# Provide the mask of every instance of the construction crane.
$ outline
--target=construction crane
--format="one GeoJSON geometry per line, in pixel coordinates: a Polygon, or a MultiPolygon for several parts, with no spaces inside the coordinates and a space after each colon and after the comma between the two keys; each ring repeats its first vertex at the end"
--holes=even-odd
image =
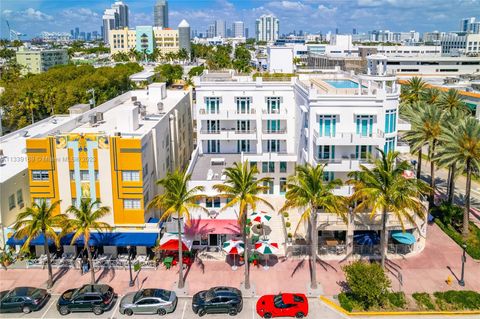
{"type": "Polygon", "coordinates": [[[26,34],[18,32],[10,28],[9,22],[6,19],[6,23],[8,27],[9,31],[10,42],[11,41],[16,40],[20,40],[20,37],[26,36],[26,34]]]}

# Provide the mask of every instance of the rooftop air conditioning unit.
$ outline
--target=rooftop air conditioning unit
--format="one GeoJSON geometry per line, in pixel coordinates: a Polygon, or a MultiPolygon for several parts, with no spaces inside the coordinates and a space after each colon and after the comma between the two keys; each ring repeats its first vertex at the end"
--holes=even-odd
{"type": "Polygon", "coordinates": [[[132,96],[131,98],[131,102],[132,100],[133,102],[137,101],[137,96],[132,96]]]}
{"type": "Polygon", "coordinates": [[[140,106],[141,104],[141,102],[139,101],[135,101],[133,104],[136,106],[140,106]]]}
{"type": "Polygon", "coordinates": [[[90,114],[89,117],[89,121],[90,125],[92,125],[96,124],[97,121],[96,116],[95,114],[90,114]]]}
{"type": "Polygon", "coordinates": [[[96,121],[99,122],[103,121],[103,113],[101,112],[97,112],[96,115],[96,121]]]}
{"type": "Polygon", "coordinates": [[[114,136],[119,137],[121,137],[121,132],[116,132],[115,131],[114,136]]]}
{"type": "Polygon", "coordinates": [[[159,112],[163,112],[164,111],[164,107],[163,102],[158,102],[157,104],[157,108],[159,112]]]}

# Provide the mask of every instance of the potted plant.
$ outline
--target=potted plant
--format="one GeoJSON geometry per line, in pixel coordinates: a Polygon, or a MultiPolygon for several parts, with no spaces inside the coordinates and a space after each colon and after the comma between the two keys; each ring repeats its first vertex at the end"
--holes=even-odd
{"type": "Polygon", "coordinates": [[[14,260],[13,254],[5,247],[4,248],[0,250],[0,263],[5,270],[6,270],[8,266],[12,264],[14,260]]]}

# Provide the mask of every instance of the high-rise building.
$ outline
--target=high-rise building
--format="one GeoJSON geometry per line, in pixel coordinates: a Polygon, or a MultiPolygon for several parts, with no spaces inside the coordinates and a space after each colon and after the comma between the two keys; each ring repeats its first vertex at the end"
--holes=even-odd
{"type": "Polygon", "coordinates": [[[357,33],[357,29],[355,28],[353,28],[352,33],[354,35],[358,34],[357,33]]]}
{"type": "Polygon", "coordinates": [[[256,21],[256,37],[257,41],[262,41],[273,42],[277,40],[279,36],[279,20],[273,15],[263,15],[258,19],[256,21]]]}
{"type": "Polygon", "coordinates": [[[241,37],[245,37],[245,33],[244,22],[242,21],[234,21],[232,25],[233,37],[237,38],[241,37]]]}
{"type": "Polygon", "coordinates": [[[106,9],[102,18],[103,22],[103,38],[105,43],[108,44],[110,31],[118,28],[118,20],[119,22],[118,12],[114,9],[109,8],[111,9],[106,9]]]}
{"type": "Polygon", "coordinates": [[[112,9],[116,10],[118,14],[118,24],[117,28],[122,28],[129,27],[129,10],[128,5],[127,5],[121,1],[117,1],[112,5],[112,9]]]}
{"type": "Polygon", "coordinates": [[[246,28],[244,29],[245,37],[246,38],[250,37],[249,36],[249,28],[246,28]]]}
{"type": "Polygon", "coordinates": [[[461,22],[460,31],[470,33],[480,33],[480,21],[477,21],[475,17],[471,17],[469,18],[465,18],[461,20],[461,22]]]}
{"type": "Polygon", "coordinates": [[[75,30],[74,39],[78,39],[80,31],[78,26],[77,28],[76,26],[75,30]]]}
{"type": "Polygon", "coordinates": [[[338,35],[339,34],[339,30],[337,27],[335,30],[335,34],[338,35]]]}
{"type": "Polygon", "coordinates": [[[215,24],[210,24],[212,25],[209,25],[206,31],[206,36],[207,38],[211,38],[215,37],[215,24]]]}
{"type": "Polygon", "coordinates": [[[179,45],[179,49],[185,49],[189,54],[191,50],[191,39],[190,35],[191,35],[190,27],[188,23],[185,19],[183,19],[178,26],[179,45]]]}
{"type": "Polygon", "coordinates": [[[168,28],[169,23],[168,16],[168,2],[165,0],[157,0],[156,4],[154,6],[154,26],[158,27],[167,28],[168,28]]]}
{"type": "Polygon", "coordinates": [[[215,24],[215,36],[225,38],[226,36],[226,24],[225,20],[216,20],[214,26],[215,24]]]}
{"type": "Polygon", "coordinates": [[[75,34],[73,29],[71,29],[70,34],[71,34],[71,38],[74,39],[75,34]]]}

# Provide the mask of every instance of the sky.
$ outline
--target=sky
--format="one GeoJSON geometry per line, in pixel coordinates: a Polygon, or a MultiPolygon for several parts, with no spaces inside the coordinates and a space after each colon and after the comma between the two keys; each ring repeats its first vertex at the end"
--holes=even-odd
{"type": "MultiPolygon", "coordinates": [[[[337,27],[340,33],[351,33],[354,27],[359,33],[377,29],[396,31],[453,31],[459,29],[460,19],[475,16],[480,19],[480,0],[308,0],[286,1],[252,0],[169,0],[170,27],[175,28],[184,17],[189,22],[192,28],[202,32],[216,19],[227,20],[227,29],[233,21],[243,20],[253,36],[254,20],[261,15],[271,13],[276,15],[280,21],[280,33],[288,33],[294,30],[302,30],[312,33],[334,31],[337,27]]],[[[0,34],[2,38],[9,36],[6,21],[8,20],[12,29],[27,34],[27,38],[33,37],[43,31],[62,31],[67,32],[76,27],[86,32],[100,30],[102,14],[114,1],[104,0],[0,0],[0,34]]],[[[138,25],[153,25],[153,6],[156,0],[124,0],[129,6],[131,27],[138,25]]]]}

